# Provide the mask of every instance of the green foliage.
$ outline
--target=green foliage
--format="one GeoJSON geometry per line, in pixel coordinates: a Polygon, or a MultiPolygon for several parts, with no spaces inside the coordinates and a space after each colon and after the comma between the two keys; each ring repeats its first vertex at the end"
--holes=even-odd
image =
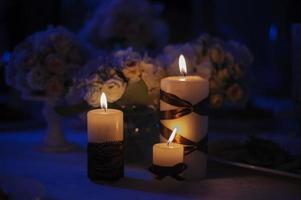
{"type": "Polygon", "coordinates": [[[134,83],[129,84],[126,89],[125,93],[123,95],[120,100],[118,100],[117,104],[122,105],[148,105],[149,103],[148,89],[144,81],[142,80],[139,81],[134,83]]]}

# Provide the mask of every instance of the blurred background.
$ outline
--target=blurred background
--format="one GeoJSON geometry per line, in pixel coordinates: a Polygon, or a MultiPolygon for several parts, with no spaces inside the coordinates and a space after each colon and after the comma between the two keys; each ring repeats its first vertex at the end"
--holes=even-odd
{"type": "MultiPolygon", "coordinates": [[[[189,41],[196,38],[202,33],[208,33],[226,40],[236,40],[245,44],[254,55],[254,60],[249,73],[250,99],[259,106],[274,112],[290,106],[296,101],[300,101],[300,89],[296,86],[300,84],[300,62],[294,56],[298,56],[300,46],[294,46],[298,39],[293,37],[294,30],[298,29],[296,24],[301,21],[301,15],[299,11],[301,7],[301,2],[297,0],[283,1],[277,1],[269,0],[265,1],[249,0],[243,2],[236,0],[227,1],[217,0],[200,0],[178,1],[152,0],[161,12],[163,20],[167,23],[169,31],[168,43],[177,43],[189,41]]],[[[104,0],[47,0],[43,1],[35,0],[0,0],[0,53],[4,62],[8,59],[10,51],[19,43],[32,33],[46,29],[50,25],[64,25],[74,32],[78,32],[85,22],[90,19],[97,6],[104,0]]],[[[28,111],[32,107],[39,106],[34,103],[21,101],[14,90],[6,86],[4,79],[4,66],[3,62],[0,70],[1,92],[0,101],[1,123],[13,120],[28,119],[28,115],[40,115],[35,109],[28,111]],[[13,115],[14,111],[21,115],[13,115]]],[[[1,129],[5,129],[5,124],[1,129]]],[[[293,110],[285,110],[290,112],[293,110]]]]}
{"type": "MultiPolygon", "coordinates": [[[[258,128],[277,128],[293,135],[300,135],[300,109],[301,93],[299,87],[301,83],[300,38],[300,31],[301,15],[299,11],[301,7],[301,2],[297,0],[283,1],[266,0],[268,1],[250,0],[243,1],[235,0],[226,1],[218,0],[193,0],[185,1],[151,0],[161,12],[161,17],[167,24],[169,31],[168,43],[179,43],[189,41],[196,38],[202,33],[207,33],[225,40],[235,40],[245,44],[253,54],[254,60],[247,76],[249,88],[249,101],[244,108],[252,112],[243,112],[239,110],[232,115],[237,117],[246,116],[249,120],[264,117],[268,118],[270,124],[259,124],[264,121],[256,121],[254,127],[259,123],[258,128]],[[281,121],[275,121],[275,116],[279,117],[281,121]]],[[[25,126],[43,126],[40,114],[41,104],[34,102],[21,100],[20,96],[16,91],[5,84],[4,75],[4,65],[14,47],[32,33],[46,29],[50,25],[63,25],[75,32],[79,32],[84,23],[90,19],[98,5],[105,1],[99,0],[0,0],[0,54],[3,60],[0,70],[0,131],[16,129],[20,126],[15,126],[16,120],[25,126]]],[[[217,118],[225,115],[216,114],[217,118]]]]}
{"type": "MultiPolygon", "coordinates": [[[[23,41],[34,33],[47,30],[49,26],[64,26],[80,37],[88,26],[92,35],[97,34],[101,35],[105,29],[97,28],[97,25],[112,26],[115,32],[121,32],[116,24],[114,19],[126,28],[128,23],[140,19],[138,15],[142,15],[142,28],[135,21],[128,31],[139,27],[134,38],[140,42],[139,31],[143,32],[142,40],[154,35],[164,42],[153,40],[147,45],[161,47],[151,54],[161,54],[167,44],[182,44],[188,42],[196,43],[196,39],[202,34],[207,33],[224,41],[235,41],[253,54],[253,62],[243,74],[242,82],[247,88],[242,95],[243,103],[234,105],[225,104],[209,113],[209,154],[222,159],[254,165],[261,166],[293,173],[292,177],[301,177],[301,14],[301,0],[170,0],[128,0],[134,8],[128,8],[125,0],[0,0],[0,154],[0,163],[1,175],[10,175],[5,178],[1,177],[0,184],[13,182],[20,200],[25,198],[20,188],[41,191],[42,185],[36,183],[35,179],[45,184],[45,191],[52,187],[57,196],[69,195],[78,198],[77,193],[84,191],[84,195],[93,195],[98,198],[98,191],[104,192],[95,186],[95,193],[86,182],[85,160],[87,140],[84,114],[62,118],[67,139],[73,143],[54,144],[54,149],[47,142],[53,139],[46,134],[46,119],[48,123],[48,133],[59,132],[57,124],[60,119],[48,101],[40,101],[23,99],[21,93],[7,84],[5,70],[14,50],[20,55],[22,61],[18,60],[18,56],[14,57],[16,63],[28,60],[25,53],[32,53],[23,41]],[[63,155],[47,154],[43,152],[61,152],[78,150],[79,143],[81,147],[79,152],[63,155]],[[119,12],[107,9],[107,4],[113,4],[122,1],[119,12]],[[150,33],[152,28],[160,26],[148,23],[165,22],[163,28],[150,33]],[[137,12],[127,21],[117,14],[124,11],[127,15],[137,12]],[[36,148],[44,139],[47,143],[45,149],[36,148]],[[16,51],[15,46],[22,43],[21,51],[16,51]],[[102,17],[107,17],[108,25],[102,22],[102,17]],[[34,179],[22,181],[23,175],[34,179]],[[63,179],[58,187],[58,177],[63,179]],[[75,184],[78,179],[78,190],[75,184]],[[44,119],[43,108],[46,114],[44,119]],[[95,27],[89,25],[94,23],[95,27]]],[[[151,154],[153,144],[159,133],[159,120],[156,112],[137,113],[133,111],[125,121],[125,134],[129,132],[127,140],[128,147],[126,160],[142,161],[136,157],[143,156],[147,146],[151,154]]],[[[58,45],[64,50],[67,43],[78,44],[65,30],[57,29],[56,31],[66,37],[54,44],[37,44],[46,48],[45,59],[49,53],[47,46],[58,45]]],[[[258,189],[254,194],[262,194],[259,189],[263,189],[261,179],[257,182],[253,179],[246,179],[245,183],[235,175],[238,186],[244,186],[242,190],[250,193],[246,188],[258,189]]],[[[228,185],[228,177],[233,176],[226,170],[225,175],[227,193],[232,194],[233,187],[228,185]]],[[[272,193],[276,190],[275,179],[268,183],[272,193]]],[[[69,64],[77,63],[78,59],[75,53],[69,64]]],[[[67,58],[63,56],[60,67],[64,68],[67,58]]],[[[44,61],[32,66],[36,68],[45,66],[44,61]]],[[[222,73],[224,64],[216,64],[222,73]]],[[[15,80],[17,76],[12,72],[10,78],[15,80]]],[[[58,142],[65,141],[58,135],[58,142]]],[[[236,52],[243,57],[245,52],[236,52]]],[[[76,47],[70,51],[78,53],[76,47]]],[[[47,31],[47,37],[53,37],[47,31]]],[[[179,52],[170,52],[178,56],[179,52]]],[[[292,186],[287,185],[286,192],[292,186]]],[[[0,199],[3,192],[0,187],[0,199]]],[[[215,184],[210,180],[210,186],[215,184]]],[[[101,51],[94,51],[95,55],[101,51]]],[[[223,165],[220,171],[225,170],[223,165]]],[[[32,54],[34,61],[36,55],[32,54]]],[[[237,191],[235,195],[243,192],[237,191]]],[[[220,190],[221,184],[217,184],[220,190]]]]}

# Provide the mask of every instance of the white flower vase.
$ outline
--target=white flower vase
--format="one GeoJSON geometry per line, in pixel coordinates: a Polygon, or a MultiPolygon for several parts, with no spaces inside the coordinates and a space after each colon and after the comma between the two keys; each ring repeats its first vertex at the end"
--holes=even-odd
{"type": "Polygon", "coordinates": [[[40,148],[42,151],[51,152],[60,152],[73,151],[76,147],[76,145],[67,142],[64,135],[61,124],[61,116],[60,116],[55,112],[54,108],[56,104],[56,100],[46,100],[44,104],[43,114],[47,124],[46,136],[44,141],[44,145],[40,148]]]}
{"type": "Polygon", "coordinates": [[[40,101],[44,102],[43,115],[45,119],[47,124],[46,135],[44,138],[43,144],[38,148],[39,151],[46,152],[68,152],[78,150],[79,147],[75,144],[70,143],[66,140],[62,127],[62,120],[61,116],[57,114],[55,110],[55,106],[56,106],[58,101],[59,100],[50,98],[44,97],[26,96],[25,99],[36,101],[40,101]]]}

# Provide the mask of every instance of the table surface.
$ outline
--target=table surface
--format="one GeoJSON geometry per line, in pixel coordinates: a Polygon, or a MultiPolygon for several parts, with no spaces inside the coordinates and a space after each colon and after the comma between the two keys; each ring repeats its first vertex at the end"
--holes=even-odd
{"type": "Polygon", "coordinates": [[[198,182],[179,182],[168,178],[161,181],[154,180],[152,175],[145,168],[132,165],[126,165],[125,172],[125,178],[113,183],[93,183],[87,178],[86,165],[86,136],[84,133],[75,131],[67,134],[68,140],[80,145],[82,149],[76,152],[66,153],[43,153],[34,149],[41,144],[43,137],[43,130],[35,130],[33,131],[28,131],[4,133],[0,133],[0,187],[17,199],[35,199],[38,197],[42,199],[55,200],[60,199],[64,200],[91,199],[160,199],[241,199],[245,200],[250,199],[301,199],[301,181],[296,179],[289,178],[266,174],[261,172],[220,164],[213,161],[209,161],[208,166],[208,177],[198,182]]]}

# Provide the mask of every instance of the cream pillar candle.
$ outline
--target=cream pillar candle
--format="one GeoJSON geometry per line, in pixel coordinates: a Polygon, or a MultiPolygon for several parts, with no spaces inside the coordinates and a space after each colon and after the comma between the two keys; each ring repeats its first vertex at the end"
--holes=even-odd
{"type": "Polygon", "coordinates": [[[183,163],[183,159],[184,151],[183,145],[182,145],[175,143],[168,145],[165,143],[158,143],[153,146],[153,164],[156,165],[160,166],[171,167],[179,163],[183,163]]]}
{"type": "Polygon", "coordinates": [[[159,143],[154,145],[153,148],[153,164],[158,166],[171,167],[177,164],[182,163],[183,163],[184,150],[183,145],[178,144],[176,143],[172,143],[172,141],[175,136],[177,130],[175,128],[169,139],[170,140],[166,143],[159,143]]]}
{"type": "MultiPolygon", "coordinates": [[[[101,143],[113,141],[122,141],[123,139],[123,112],[119,110],[115,109],[110,109],[104,108],[102,109],[96,109],[89,111],[87,115],[88,131],[88,142],[95,143],[101,143]]],[[[103,103],[106,105],[103,105],[105,108],[107,103],[103,103]]]]}
{"type": "MultiPolygon", "coordinates": [[[[180,70],[185,75],[181,76],[174,76],[165,78],[161,80],[161,90],[174,95],[181,99],[189,102],[193,105],[195,105],[208,97],[209,93],[209,82],[207,79],[197,76],[186,76],[186,64],[183,56],[180,56],[179,62],[180,70]]],[[[203,139],[207,135],[208,123],[208,117],[203,115],[198,114],[194,112],[190,112],[189,114],[173,119],[161,119],[161,124],[166,128],[171,130],[176,127],[178,130],[178,134],[182,136],[191,141],[196,143],[203,139]]],[[[206,174],[206,154],[203,152],[197,150],[189,154],[184,156],[184,162],[188,165],[188,169],[182,174],[190,179],[199,179],[203,178],[206,174]]],[[[182,108],[177,106],[169,104],[161,99],[160,104],[160,111],[167,111],[182,108]]],[[[165,141],[167,139],[160,135],[161,141],[165,141]]]]}
{"type": "Polygon", "coordinates": [[[112,109],[107,109],[107,103],[106,98],[104,93],[102,93],[101,98],[101,105],[102,109],[96,109],[89,111],[87,115],[88,133],[88,146],[87,150],[88,156],[88,177],[92,180],[96,181],[103,180],[116,180],[124,176],[124,163],[123,132],[123,114],[120,110],[112,109]]]}

